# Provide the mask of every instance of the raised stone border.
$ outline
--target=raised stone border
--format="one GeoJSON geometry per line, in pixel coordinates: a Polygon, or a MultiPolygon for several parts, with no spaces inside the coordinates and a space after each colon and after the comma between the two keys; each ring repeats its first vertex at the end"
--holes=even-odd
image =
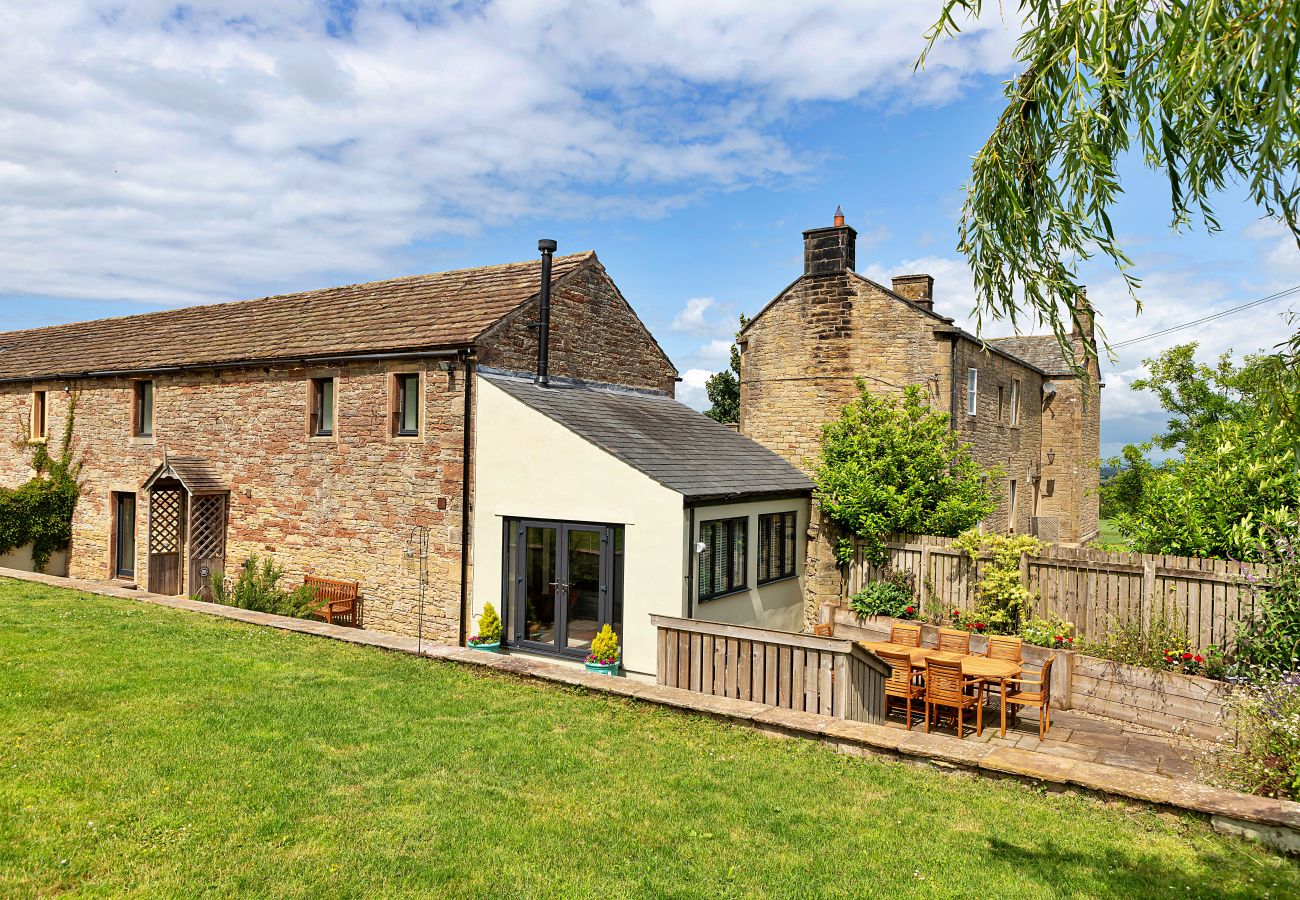
{"type": "Polygon", "coordinates": [[[1208,819],[1215,831],[1248,837],[1290,854],[1300,854],[1300,803],[1275,800],[1105,765],[1010,748],[974,743],[943,735],[904,730],[771,707],[758,703],[705,695],[682,689],[589,673],[577,668],[521,656],[500,655],[430,642],[418,648],[416,639],[159,595],[110,584],[0,568],[0,576],[95,594],[139,601],[254,624],[485,668],[722,718],[771,735],[817,740],[851,756],[877,755],[930,764],[940,768],[1077,789],[1195,813],[1208,819]]]}

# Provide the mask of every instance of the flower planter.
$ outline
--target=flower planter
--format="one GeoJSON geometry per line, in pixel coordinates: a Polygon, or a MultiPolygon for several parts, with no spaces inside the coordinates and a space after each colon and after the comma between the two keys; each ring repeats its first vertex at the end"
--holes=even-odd
{"type": "Polygon", "coordinates": [[[492,643],[469,643],[467,646],[471,649],[484,651],[494,653],[500,653],[501,642],[499,641],[492,643]]]}
{"type": "Polygon", "coordinates": [[[586,662],[585,667],[587,671],[599,674],[613,675],[617,675],[620,667],[620,661],[616,661],[606,664],[586,662]]]}

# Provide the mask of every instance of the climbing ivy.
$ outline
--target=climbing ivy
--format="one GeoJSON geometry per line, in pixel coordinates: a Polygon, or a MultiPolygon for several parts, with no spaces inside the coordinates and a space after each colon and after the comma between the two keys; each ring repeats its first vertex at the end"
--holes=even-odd
{"type": "Polygon", "coordinates": [[[73,511],[80,493],[80,485],[77,480],[80,465],[74,461],[71,449],[76,398],[75,393],[71,398],[57,456],[52,455],[45,444],[20,439],[17,446],[32,453],[31,465],[36,475],[17,488],[0,488],[0,555],[31,543],[33,566],[38,572],[44,570],[52,553],[70,547],[73,511]]]}

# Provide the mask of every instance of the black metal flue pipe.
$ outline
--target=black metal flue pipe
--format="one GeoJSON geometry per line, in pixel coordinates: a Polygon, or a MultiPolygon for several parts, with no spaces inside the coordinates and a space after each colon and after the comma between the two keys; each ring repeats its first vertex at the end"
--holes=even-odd
{"type": "Polygon", "coordinates": [[[537,246],[541,254],[541,280],[539,300],[538,357],[535,383],[544,387],[548,385],[549,327],[551,299],[551,282],[552,256],[557,247],[556,241],[548,239],[540,239],[537,246]]]}

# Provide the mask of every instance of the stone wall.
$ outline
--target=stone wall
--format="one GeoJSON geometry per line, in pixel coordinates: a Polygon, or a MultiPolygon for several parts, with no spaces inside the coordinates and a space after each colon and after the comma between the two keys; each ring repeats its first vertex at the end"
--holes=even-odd
{"type": "MultiPolygon", "coordinates": [[[[957,337],[957,428],[960,439],[970,446],[973,457],[988,470],[1000,469],[1002,473],[996,484],[997,509],[984,521],[988,530],[1005,531],[1011,527],[1010,502],[1011,481],[1016,481],[1015,531],[1027,533],[1036,510],[1037,471],[1040,458],[1042,427],[1042,376],[1026,365],[965,337],[957,337]],[[978,371],[976,415],[968,415],[968,371],[971,367],[978,371]],[[1020,383],[1020,413],[1018,425],[1012,423],[1011,397],[1014,383],[1020,383]]],[[[950,352],[943,374],[945,386],[951,359],[950,352]]]]}
{"type": "MultiPolygon", "coordinates": [[[[259,368],[157,376],[154,438],[131,437],[132,381],[125,379],[89,380],[71,385],[78,392],[73,447],[81,463],[83,490],[74,518],[69,575],[104,580],[112,576],[112,492],[135,492],[168,454],[201,456],[230,483],[226,575],[253,553],[272,556],[287,572],[285,584],[297,583],[305,573],[360,581],[367,627],[411,635],[417,630],[419,583],[411,551],[415,526],[430,528],[429,574],[423,624],[426,637],[454,642],[458,639],[464,371],[453,360],[447,372],[432,361],[392,365],[352,364],[327,369],[259,368]],[[389,397],[391,373],[416,370],[423,375],[422,427],[418,439],[390,436],[389,397]],[[336,435],[325,439],[308,437],[309,377],[338,377],[336,435]]],[[[7,441],[0,443],[0,480],[11,487],[30,476],[27,453],[7,441]]],[[[0,421],[26,422],[31,390],[25,386],[6,386],[0,390],[0,421]]],[[[147,586],[147,504],[142,494],[138,500],[136,582],[147,586]]],[[[47,386],[52,440],[60,433],[71,395],[60,382],[47,386]]]]}
{"type": "MultiPolygon", "coordinates": [[[[1049,378],[1056,390],[1054,395],[1045,399],[1043,410],[1041,514],[1057,517],[1061,527],[1060,541],[1070,543],[1085,543],[1096,538],[1099,531],[1100,433],[1100,393],[1099,372],[1095,359],[1090,365],[1091,384],[1072,376],[1049,378]]],[[[1076,338],[1076,352],[1081,353],[1083,348],[1076,338]]]]}
{"type": "Polygon", "coordinates": [[[768,306],[742,336],[740,432],[760,442],[808,473],[818,452],[821,425],[857,396],[856,378],[863,378],[872,392],[899,393],[909,384],[921,384],[933,404],[942,396],[946,411],[947,381],[939,382],[939,356],[948,351],[934,340],[933,330],[942,320],[894,297],[878,285],[849,272],[803,277],[768,306]]]}
{"type": "MultiPolygon", "coordinates": [[[[673,397],[677,370],[599,264],[593,262],[557,283],[553,291],[548,362],[549,374],[656,390],[673,397]]],[[[506,317],[478,340],[479,361],[487,367],[535,372],[537,360],[537,328],[528,326],[539,321],[538,300],[533,299],[506,317]]]]}

